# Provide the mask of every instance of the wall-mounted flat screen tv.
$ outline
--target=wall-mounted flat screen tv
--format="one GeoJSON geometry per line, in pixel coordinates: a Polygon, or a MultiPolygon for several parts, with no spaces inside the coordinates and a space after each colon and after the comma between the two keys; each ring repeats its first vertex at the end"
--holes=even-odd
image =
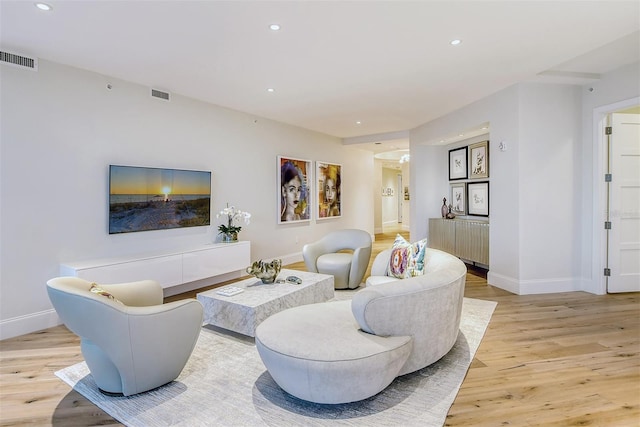
{"type": "Polygon", "coordinates": [[[201,171],[110,165],[109,172],[109,234],[113,234],[210,225],[211,172],[201,171]]]}

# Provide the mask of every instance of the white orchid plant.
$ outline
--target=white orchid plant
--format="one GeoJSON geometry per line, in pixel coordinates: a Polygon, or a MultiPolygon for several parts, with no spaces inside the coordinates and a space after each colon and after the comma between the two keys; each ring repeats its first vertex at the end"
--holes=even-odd
{"type": "Polygon", "coordinates": [[[241,231],[242,227],[236,224],[243,222],[248,225],[250,222],[251,214],[247,212],[237,209],[233,206],[229,207],[228,202],[226,207],[216,215],[217,218],[226,217],[227,223],[218,226],[219,234],[237,233],[241,231]]]}

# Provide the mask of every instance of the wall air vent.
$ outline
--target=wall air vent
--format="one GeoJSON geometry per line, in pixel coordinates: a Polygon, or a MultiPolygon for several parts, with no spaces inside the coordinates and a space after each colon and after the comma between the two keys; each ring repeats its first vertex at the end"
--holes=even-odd
{"type": "Polygon", "coordinates": [[[168,101],[170,100],[170,93],[162,91],[155,89],[152,88],[151,91],[151,96],[154,97],[162,99],[168,101]]]}
{"type": "Polygon", "coordinates": [[[31,70],[36,71],[38,70],[38,60],[39,59],[16,54],[4,51],[0,51],[0,63],[31,70]]]}

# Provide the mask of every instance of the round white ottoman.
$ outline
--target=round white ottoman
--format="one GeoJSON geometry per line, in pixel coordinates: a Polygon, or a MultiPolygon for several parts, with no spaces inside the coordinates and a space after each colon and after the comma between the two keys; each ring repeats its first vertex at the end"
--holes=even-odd
{"type": "Polygon", "coordinates": [[[362,332],[351,311],[351,300],[305,305],[285,310],[269,317],[257,327],[255,337],[256,346],[264,364],[274,380],[283,390],[298,398],[316,403],[333,404],[352,402],[368,398],[380,392],[391,383],[405,363],[412,349],[412,340],[410,336],[382,337],[362,332]]]}

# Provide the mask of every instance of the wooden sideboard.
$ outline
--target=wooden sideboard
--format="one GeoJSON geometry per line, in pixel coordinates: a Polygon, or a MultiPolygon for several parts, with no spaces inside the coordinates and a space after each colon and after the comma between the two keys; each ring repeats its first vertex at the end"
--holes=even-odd
{"type": "Polygon", "coordinates": [[[177,251],[133,256],[65,263],[60,265],[60,273],[64,276],[73,276],[96,282],[107,283],[118,283],[149,279],[155,280],[164,288],[175,286],[244,269],[251,264],[250,259],[250,241],[241,241],[234,243],[209,244],[177,251]]]}
{"type": "Polygon", "coordinates": [[[473,262],[489,266],[489,222],[479,220],[430,218],[429,223],[428,246],[432,248],[442,250],[463,259],[473,262]]]}

